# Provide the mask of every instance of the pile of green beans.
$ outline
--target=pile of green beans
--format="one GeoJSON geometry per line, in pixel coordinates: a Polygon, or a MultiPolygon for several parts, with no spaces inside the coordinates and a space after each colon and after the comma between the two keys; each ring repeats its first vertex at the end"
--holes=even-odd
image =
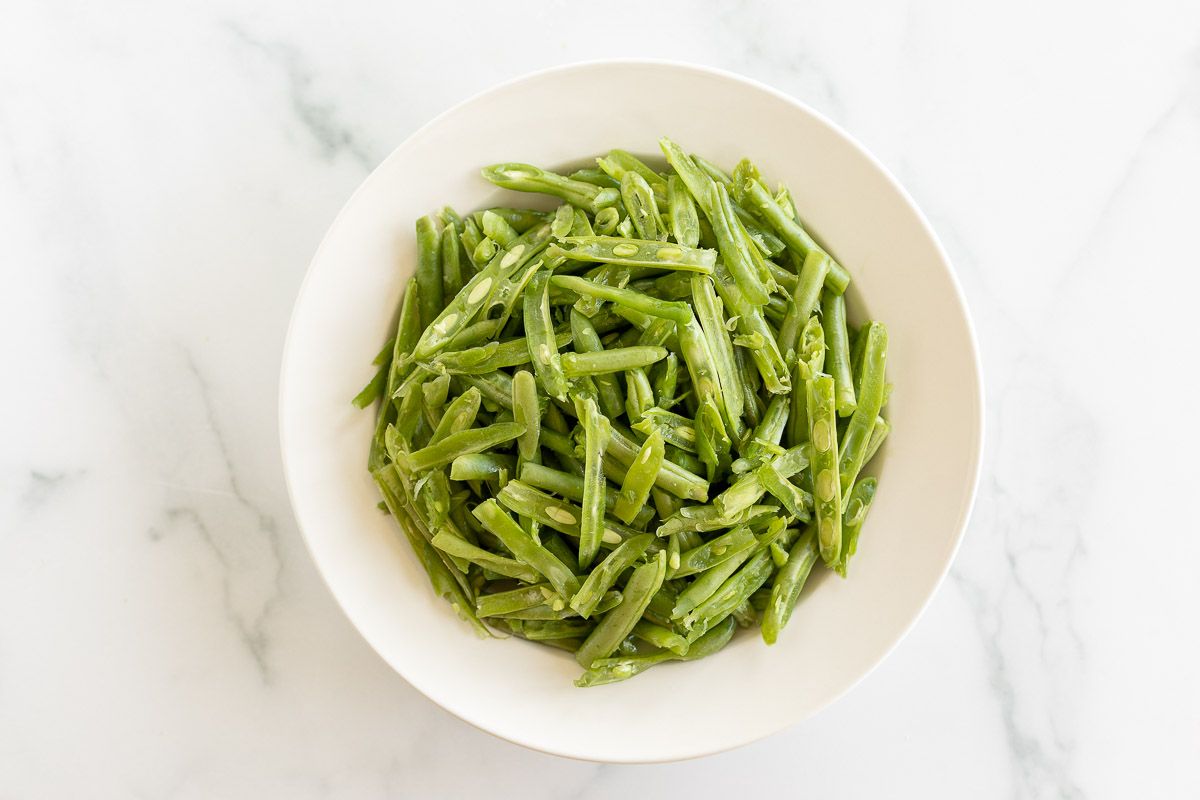
{"type": "Polygon", "coordinates": [[[620,149],[596,159],[597,166],[564,176],[522,163],[499,164],[483,169],[484,178],[505,189],[550,195],[563,202],[552,212],[498,206],[462,217],[449,207],[417,220],[417,268],[403,295],[396,332],[376,357],[377,373],[353,401],[360,409],[379,402],[368,466],[383,498],[380,507],[396,519],[436,591],[483,636],[497,631],[572,652],[584,670],[577,686],[622,681],[664,661],[700,659],[723,648],[738,626],[758,625],[767,644],[776,642],[818,561],[844,577],[878,486],[863,470],[887,438],[886,328],[876,320],[850,326],[844,296],[850,274],[806,231],[785,186],[772,191],[754,164],[743,159],[730,174],[663,138],[665,172],[620,149]]]}

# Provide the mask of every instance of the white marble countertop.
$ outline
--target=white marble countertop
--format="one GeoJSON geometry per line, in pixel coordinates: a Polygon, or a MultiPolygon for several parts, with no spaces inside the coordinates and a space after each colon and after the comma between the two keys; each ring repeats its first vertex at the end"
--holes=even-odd
{"type": "Polygon", "coordinates": [[[1200,171],[1200,5],[1148,0],[1111,12],[1085,2],[816,4],[683,2],[393,4],[364,0],[335,3],[78,3],[8,2],[0,30],[0,374],[0,798],[167,798],[734,797],[750,786],[783,797],[1200,797],[1200,529],[1187,506],[1200,384],[1194,364],[1200,171]],[[419,124],[468,95],[534,68],[610,55],[693,59],[756,77],[809,102],[857,136],[900,178],[929,216],[954,260],[978,327],[988,394],[985,470],[974,518],[950,579],[895,654],[846,698],[810,721],[758,744],[697,762],[651,767],[594,766],[528,752],[468,727],[427,701],[385,666],[349,626],[316,574],[291,517],[281,475],[276,428],[277,375],[285,324],[306,264],[333,215],[371,168],[419,124]]]}

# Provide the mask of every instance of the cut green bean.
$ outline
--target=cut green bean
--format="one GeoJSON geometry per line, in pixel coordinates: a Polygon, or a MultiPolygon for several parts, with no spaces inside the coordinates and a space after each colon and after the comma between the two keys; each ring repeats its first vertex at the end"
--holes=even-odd
{"type": "Polygon", "coordinates": [[[642,534],[626,540],[617,547],[591,571],[579,590],[570,600],[570,606],[583,617],[588,618],[594,613],[602,597],[616,582],[620,575],[643,555],[656,538],[651,534],[642,534]]]}
{"type": "Polygon", "coordinates": [[[867,329],[864,356],[864,368],[860,401],[850,420],[844,436],[838,466],[840,495],[848,492],[865,462],[873,428],[884,400],[885,386],[885,365],[888,341],[886,328],[879,322],[870,322],[867,329]]]}
{"type": "Polygon", "coordinates": [[[541,412],[539,408],[537,382],[532,374],[522,370],[515,374],[512,381],[513,391],[513,404],[514,422],[524,426],[524,431],[518,438],[518,451],[522,459],[529,460],[536,458],[539,448],[541,412]]]}
{"type": "Polygon", "coordinates": [[[642,445],[635,459],[626,472],[614,509],[614,515],[624,523],[630,524],[644,506],[654,485],[655,479],[662,467],[664,456],[664,440],[655,432],[650,435],[642,445]]]}
{"type": "Polygon", "coordinates": [[[666,237],[665,231],[661,230],[659,212],[654,193],[644,177],[633,170],[626,172],[620,182],[621,198],[639,239],[664,241],[666,237]]]}
{"type": "Polygon", "coordinates": [[[551,274],[548,270],[539,270],[534,276],[524,298],[524,318],[527,344],[531,361],[538,376],[548,395],[562,402],[567,401],[567,384],[555,337],[549,308],[548,291],[551,274]]]}
{"type": "Polygon", "coordinates": [[[662,584],[666,569],[666,551],[661,551],[653,560],[635,569],[624,589],[622,603],[604,617],[576,653],[576,659],[587,670],[595,660],[611,655],[623,639],[629,635],[642,616],[650,600],[662,584]]]}
{"type": "Polygon", "coordinates": [[[460,456],[470,453],[481,453],[503,443],[515,439],[524,432],[525,427],[514,422],[495,424],[483,429],[470,429],[451,435],[434,445],[402,456],[401,460],[405,468],[413,472],[418,472],[448,464],[460,456]]]}
{"type": "MultiPolygon", "coordinates": [[[[851,415],[857,406],[850,363],[848,335],[844,296],[831,294],[822,301],[822,321],[827,345],[826,368],[834,380],[836,408],[838,415],[843,417],[851,415]]],[[[875,415],[871,417],[872,423],[875,415]]]]}
{"type": "Polygon", "coordinates": [[[877,487],[876,478],[867,477],[857,481],[851,490],[843,512],[843,547],[835,568],[842,577],[846,576],[848,559],[857,551],[858,538],[864,522],[873,502],[877,487]]]}
{"type": "MultiPolygon", "coordinates": [[[[749,180],[734,189],[739,192],[739,200],[745,203],[750,210],[759,214],[792,251],[804,259],[811,250],[823,250],[800,224],[797,220],[791,219],[759,181],[749,180]]],[[[825,283],[833,292],[841,294],[849,283],[849,276],[844,267],[831,259],[825,283]]]]}
{"type": "Polygon", "coordinates": [[[667,195],[671,224],[671,235],[679,245],[690,248],[696,248],[699,242],[700,234],[699,220],[694,200],[678,176],[673,175],[668,178],[667,187],[667,195]]]}
{"type": "Polygon", "coordinates": [[[836,426],[836,412],[833,379],[824,373],[806,382],[808,415],[810,423],[810,439],[812,446],[812,460],[811,469],[819,546],[822,558],[827,565],[833,565],[839,557],[842,542],[841,519],[841,495],[838,476],[838,444],[836,426]]]}
{"type": "Polygon", "coordinates": [[[615,189],[599,187],[571,179],[527,164],[513,163],[504,163],[491,166],[482,170],[483,177],[496,185],[512,190],[548,194],[580,207],[595,215],[599,210],[618,203],[621,194],[615,189]]]}
{"type": "Polygon", "coordinates": [[[598,552],[604,532],[606,481],[602,466],[603,457],[611,432],[610,422],[600,412],[596,404],[589,399],[583,401],[582,419],[585,437],[584,478],[578,561],[581,567],[586,570],[598,552]]]}
{"type": "Polygon", "coordinates": [[[562,356],[562,368],[567,377],[607,374],[651,366],[667,356],[666,348],[651,346],[633,346],[585,353],[567,353],[562,356]]]}
{"type": "Polygon", "coordinates": [[[418,258],[415,276],[419,289],[420,323],[424,330],[431,324],[443,309],[443,278],[441,270],[439,241],[440,233],[437,220],[432,215],[419,218],[416,224],[416,233],[418,248],[418,258]]]}
{"type": "Polygon", "coordinates": [[[475,507],[473,513],[490,533],[498,537],[517,559],[536,570],[546,578],[562,598],[569,599],[579,590],[579,579],[557,558],[533,539],[501,509],[495,500],[488,500],[475,507]]]}
{"type": "Polygon", "coordinates": [[[717,255],[716,251],[656,240],[636,239],[607,236],[570,236],[551,246],[548,253],[551,257],[560,256],[567,259],[616,264],[621,266],[676,270],[712,274],[717,255]]]}

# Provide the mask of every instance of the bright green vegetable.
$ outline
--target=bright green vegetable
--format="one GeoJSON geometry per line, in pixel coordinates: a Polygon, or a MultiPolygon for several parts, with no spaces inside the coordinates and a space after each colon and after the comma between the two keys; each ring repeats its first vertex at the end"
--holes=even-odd
{"type": "Polygon", "coordinates": [[[604,524],[606,489],[606,480],[603,470],[603,457],[611,432],[611,424],[600,412],[595,402],[586,398],[582,403],[583,408],[582,419],[585,437],[584,478],[578,561],[583,570],[590,565],[598,550],[604,533],[604,524]]]}
{"type": "Polygon", "coordinates": [[[564,202],[552,211],[496,206],[461,216],[448,206],[417,221],[417,255],[394,330],[373,360],[373,377],[353,400],[359,408],[378,403],[368,463],[387,514],[396,520],[436,592],[482,636],[491,629],[574,653],[586,670],[576,683],[587,687],[626,679],[665,661],[702,659],[724,647],[738,626],[760,626],[765,642],[776,642],[818,560],[844,576],[879,484],[861,472],[887,438],[886,329],[875,321],[852,331],[846,324],[848,274],[804,228],[786,188],[772,196],[756,166],[745,159],[728,171],[664,138],[658,142],[669,166],[662,174],[626,150],[612,149],[590,167],[565,176],[520,163],[495,164],[482,172],[496,186],[557,197],[564,202]]]}
{"type": "Polygon", "coordinates": [[[657,556],[649,562],[635,569],[624,589],[621,604],[611,612],[604,616],[576,653],[576,660],[586,669],[591,667],[593,662],[612,654],[623,639],[629,635],[640,619],[651,599],[662,584],[666,570],[666,551],[660,551],[657,556]]]}
{"type": "Polygon", "coordinates": [[[838,475],[838,446],[834,389],[834,381],[829,375],[821,374],[806,383],[812,457],[811,470],[818,534],[821,556],[827,565],[833,565],[839,557],[842,542],[841,519],[841,493],[838,475]]]}
{"type": "Polygon", "coordinates": [[[830,294],[822,303],[822,320],[827,349],[826,363],[827,371],[833,378],[837,413],[843,417],[851,415],[857,406],[850,363],[849,345],[844,296],[830,294]]]}
{"type": "Polygon", "coordinates": [[[662,467],[664,456],[664,447],[663,438],[656,433],[650,435],[643,444],[633,462],[627,471],[613,510],[616,517],[626,524],[631,523],[641,509],[645,506],[656,477],[662,467]]]}

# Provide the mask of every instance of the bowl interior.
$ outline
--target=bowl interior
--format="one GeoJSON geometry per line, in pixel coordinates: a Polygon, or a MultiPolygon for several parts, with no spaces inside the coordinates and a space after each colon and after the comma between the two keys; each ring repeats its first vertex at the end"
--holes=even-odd
{"type": "Polygon", "coordinates": [[[492,90],[449,111],[412,136],[371,175],[339,215],[313,261],[295,308],[283,365],[280,423],[286,472],[297,519],[320,571],[351,620],[385,660],[428,697],[472,724],[521,744],[566,756],[607,761],[659,761],[697,756],[746,743],[809,716],[849,688],[881,660],[914,621],[946,572],[965,525],[977,477],[981,430],[981,400],[976,355],[968,319],[945,256],[921,215],[877,162],[817,114],[765,87],[710,70],[662,63],[608,62],[545,72],[492,90]],[[348,400],[371,375],[370,359],[388,335],[401,290],[415,263],[414,219],[449,203],[462,212],[492,205],[530,205],[537,198],[496,189],[479,178],[478,168],[501,160],[575,166],[615,146],[650,155],[662,134],[726,167],[749,155],[770,179],[788,184],[806,224],[829,246],[854,276],[849,302],[854,319],[879,318],[890,327],[889,378],[895,386],[888,412],[894,426],[881,471],[880,489],[847,581],[817,570],[779,644],[767,648],[754,630],[741,632],[723,653],[700,662],[660,666],[628,682],[585,690],[572,686],[579,669],[569,655],[517,640],[479,641],[434,594],[406,544],[376,507],[376,490],[365,469],[373,414],[354,410],[348,400]]]}

